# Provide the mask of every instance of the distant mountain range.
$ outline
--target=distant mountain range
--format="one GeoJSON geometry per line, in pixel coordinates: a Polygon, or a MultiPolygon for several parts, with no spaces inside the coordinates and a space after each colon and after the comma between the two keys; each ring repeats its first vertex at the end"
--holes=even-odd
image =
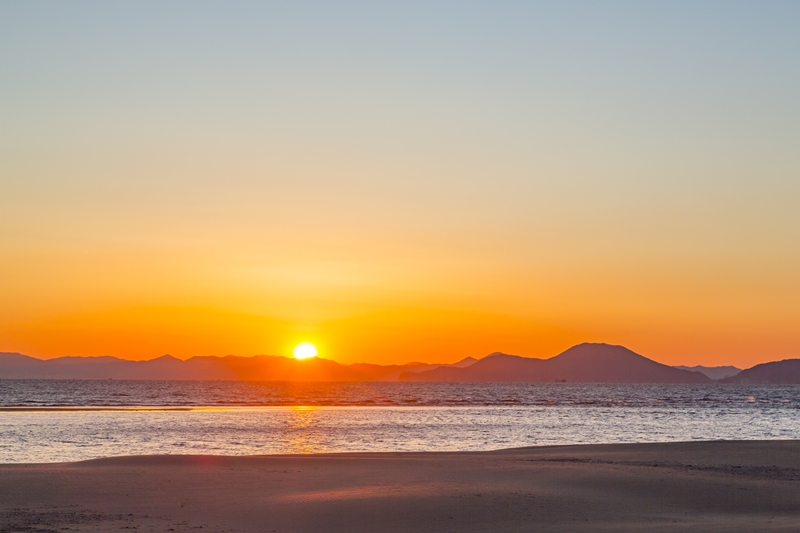
{"type": "Polygon", "coordinates": [[[345,365],[321,358],[304,360],[275,356],[240,357],[236,356],[214,356],[194,357],[184,361],[168,355],[146,361],[131,361],[108,356],[100,357],[66,357],[42,360],[17,353],[0,353],[0,379],[106,379],[129,380],[235,380],[258,381],[399,381],[432,382],[561,382],[584,383],[695,383],[800,384],[800,359],[761,364],[743,371],[733,367],[671,367],[646,358],[622,346],[584,342],[554,357],[546,359],[521,357],[497,352],[480,359],[469,357],[454,364],[411,363],[402,365],[351,364],[345,365]]]}
{"type": "Polygon", "coordinates": [[[322,358],[302,360],[277,356],[262,356],[246,357],[230,356],[218,357],[212,356],[194,357],[184,361],[168,355],[145,361],[131,361],[108,356],[96,357],[64,357],[42,360],[17,353],[0,353],[0,379],[92,379],[145,380],[236,380],[259,381],[396,381],[403,372],[435,369],[441,366],[466,367],[478,360],[469,357],[452,365],[437,365],[418,363],[399,365],[354,364],[344,365],[322,358]]]}
{"type": "Polygon", "coordinates": [[[675,368],[702,373],[713,380],[719,380],[734,376],[741,372],[742,369],[732,366],[726,366],[708,367],[699,365],[690,367],[678,365],[673,367],[675,368]]]}

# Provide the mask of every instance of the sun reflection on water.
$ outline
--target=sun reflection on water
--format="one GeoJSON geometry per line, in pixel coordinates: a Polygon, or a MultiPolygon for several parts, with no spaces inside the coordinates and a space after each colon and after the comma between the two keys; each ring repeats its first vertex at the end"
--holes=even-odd
{"type": "Polygon", "coordinates": [[[285,453],[308,454],[328,451],[318,427],[319,417],[319,408],[314,406],[293,406],[286,410],[286,430],[282,443],[285,453]]]}

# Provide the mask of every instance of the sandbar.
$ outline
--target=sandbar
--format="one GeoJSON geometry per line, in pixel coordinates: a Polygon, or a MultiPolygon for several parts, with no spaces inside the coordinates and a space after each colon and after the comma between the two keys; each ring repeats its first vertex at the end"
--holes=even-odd
{"type": "Polygon", "coordinates": [[[727,441],[709,442],[532,447],[486,452],[365,453],[258,456],[137,456],[110,458],[73,463],[0,465],[0,532],[130,531],[319,533],[402,532],[743,532],[800,531],[800,441],[727,441]]]}

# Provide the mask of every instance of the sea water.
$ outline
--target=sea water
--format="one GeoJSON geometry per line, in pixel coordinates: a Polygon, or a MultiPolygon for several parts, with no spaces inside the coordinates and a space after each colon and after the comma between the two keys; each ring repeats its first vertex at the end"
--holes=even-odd
{"type": "Polygon", "coordinates": [[[236,455],[381,451],[474,451],[538,445],[738,439],[800,439],[800,386],[548,384],[404,383],[312,383],[148,381],[0,380],[0,462],[61,462],[111,456],[147,454],[217,454],[236,455]]]}

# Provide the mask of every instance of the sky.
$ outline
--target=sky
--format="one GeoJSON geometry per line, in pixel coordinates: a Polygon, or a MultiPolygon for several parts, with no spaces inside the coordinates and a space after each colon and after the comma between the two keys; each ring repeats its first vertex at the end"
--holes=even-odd
{"type": "Polygon", "coordinates": [[[41,357],[106,354],[133,359],[172,356],[286,354],[301,340],[317,343],[321,356],[345,363],[451,362],[496,351],[545,358],[583,341],[617,343],[666,364],[748,365],[800,355],[800,2],[146,2],[3,2],[0,10],[0,349],[41,357]]]}

